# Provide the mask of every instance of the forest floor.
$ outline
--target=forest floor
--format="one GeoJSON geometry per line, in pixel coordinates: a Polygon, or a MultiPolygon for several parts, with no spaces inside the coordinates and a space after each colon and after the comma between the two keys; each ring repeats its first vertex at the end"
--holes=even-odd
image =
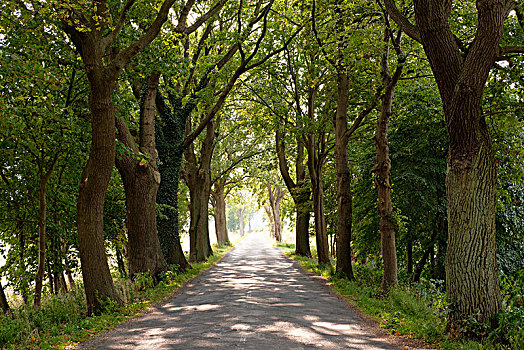
{"type": "Polygon", "coordinates": [[[399,339],[393,341],[379,329],[355,312],[328,288],[282,254],[263,234],[256,233],[248,236],[222,260],[213,267],[191,281],[178,291],[175,297],[150,309],[145,315],[127,322],[108,332],[79,344],[76,349],[269,349],[392,349],[407,348],[399,339]]]}

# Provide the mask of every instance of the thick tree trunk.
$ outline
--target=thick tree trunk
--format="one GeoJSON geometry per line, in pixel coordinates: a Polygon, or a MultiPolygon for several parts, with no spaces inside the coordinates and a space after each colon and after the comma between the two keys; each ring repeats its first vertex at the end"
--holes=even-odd
{"type": "Polygon", "coordinates": [[[6,315],[10,314],[11,311],[5,294],[3,286],[2,286],[0,282],[0,305],[4,314],[6,315]]]}
{"type": "Polygon", "coordinates": [[[294,202],[297,208],[296,217],[296,247],[295,254],[307,257],[311,257],[311,254],[309,240],[309,230],[310,212],[307,208],[309,203],[309,198],[304,202],[294,202]]]}
{"type": "Polygon", "coordinates": [[[460,322],[464,315],[472,315],[479,312],[480,321],[490,320],[500,309],[501,303],[496,256],[496,240],[495,221],[497,173],[493,149],[489,139],[486,125],[482,123],[479,132],[479,143],[477,151],[468,162],[461,154],[450,154],[448,158],[448,172],[446,181],[448,210],[448,242],[446,260],[446,276],[447,294],[453,302],[450,316],[453,322],[460,322]]]}
{"type": "Polygon", "coordinates": [[[448,297],[452,300],[448,322],[448,328],[453,329],[463,326],[463,321],[474,315],[479,322],[491,321],[501,306],[501,300],[496,259],[496,238],[495,221],[497,172],[493,149],[481,107],[483,93],[489,73],[500,50],[499,46],[506,18],[512,5],[510,1],[491,0],[477,2],[478,24],[475,39],[463,55],[449,26],[449,18],[453,3],[415,2],[415,16],[420,37],[438,85],[443,104],[449,138],[449,148],[446,184],[448,212],[448,243],[446,261],[446,285],[448,297]]]}
{"type": "Polygon", "coordinates": [[[118,130],[117,139],[136,153],[140,152],[150,158],[146,161],[140,160],[128,154],[120,155],[116,158],[116,164],[122,178],[126,195],[128,242],[128,259],[129,277],[133,278],[137,273],[149,273],[153,278],[155,282],[159,281],[160,274],[169,268],[162,254],[156,226],[156,199],[160,181],[160,174],[157,167],[157,155],[155,138],[154,119],[156,114],[155,103],[159,74],[153,74],[149,78],[145,87],[142,92],[143,96],[136,96],[141,103],[140,110],[140,127],[138,145],[123,120],[117,119],[116,124],[118,130]]]}
{"type": "Polygon", "coordinates": [[[337,63],[335,67],[337,72],[337,104],[336,111],[333,122],[335,134],[335,157],[337,185],[337,222],[336,245],[336,255],[337,259],[336,268],[337,273],[351,280],[355,279],[352,268],[351,238],[352,240],[352,204],[351,181],[351,173],[349,167],[347,150],[349,139],[347,115],[348,111],[349,87],[348,68],[345,62],[344,51],[347,43],[342,37],[347,29],[345,25],[347,17],[343,10],[342,1],[337,1],[335,9],[336,17],[336,33],[340,38],[338,40],[337,63]]]}
{"type": "Polygon", "coordinates": [[[184,154],[182,146],[187,119],[191,110],[182,109],[182,98],[171,100],[173,112],[166,104],[162,95],[157,93],[156,100],[156,104],[161,116],[163,126],[156,128],[155,134],[160,161],[159,168],[162,179],[157,196],[157,203],[162,205],[162,215],[157,216],[157,225],[160,244],[164,258],[170,267],[174,267],[179,271],[184,271],[190,266],[186,259],[180,243],[178,199],[178,195],[182,162],[184,154]]]}
{"type": "Polygon", "coordinates": [[[77,218],[79,253],[89,314],[99,312],[101,308],[101,301],[108,299],[121,303],[113,284],[105,252],[103,225],[103,211],[106,192],[110,180],[115,158],[115,109],[112,98],[114,86],[112,81],[107,81],[96,74],[88,72],[90,88],[89,104],[92,116],[92,136],[90,156],[81,178],[77,203],[77,218]]]}
{"type": "Polygon", "coordinates": [[[214,195],[215,201],[215,229],[218,243],[221,244],[229,243],[230,242],[228,233],[226,212],[225,191],[224,184],[216,182],[214,195]]]}
{"type": "MultiPolygon", "coordinates": [[[[185,154],[187,165],[187,182],[190,192],[190,209],[191,213],[190,226],[190,261],[204,261],[213,254],[211,247],[209,235],[209,199],[211,192],[211,173],[210,169],[212,157],[215,134],[215,122],[211,121],[206,125],[206,136],[202,144],[200,155],[200,163],[197,159],[192,145],[186,149],[185,154]]],[[[188,124],[188,130],[190,130],[190,124],[188,124]]]]}
{"type": "Polygon", "coordinates": [[[167,263],[173,268],[179,271],[184,271],[190,266],[185,256],[180,243],[179,227],[178,204],[178,194],[180,178],[180,174],[183,152],[179,152],[169,159],[164,160],[164,164],[160,166],[160,171],[163,179],[160,185],[157,198],[157,203],[171,206],[162,211],[163,216],[157,218],[158,232],[161,249],[167,263]]]}

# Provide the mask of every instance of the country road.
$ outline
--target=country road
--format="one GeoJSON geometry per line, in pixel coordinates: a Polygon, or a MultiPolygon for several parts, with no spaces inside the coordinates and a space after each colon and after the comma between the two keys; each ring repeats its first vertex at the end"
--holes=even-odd
{"type": "Polygon", "coordinates": [[[398,348],[386,341],[384,337],[367,327],[356,314],[325,287],[314,280],[287,258],[261,234],[252,234],[246,238],[216,265],[186,285],[174,299],[155,307],[143,316],[126,322],[115,329],[78,345],[77,349],[258,349],[264,350],[281,349],[393,349],[398,348]]]}

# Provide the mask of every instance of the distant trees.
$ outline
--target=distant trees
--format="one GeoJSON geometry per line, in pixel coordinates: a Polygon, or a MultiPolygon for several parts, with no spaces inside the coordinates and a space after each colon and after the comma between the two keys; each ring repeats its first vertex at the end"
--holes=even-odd
{"type": "Polygon", "coordinates": [[[403,3],[407,9],[398,9],[395,1],[310,1],[293,3],[277,0],[244,2],[221,0],[176,2],[171,0],[149,2],[121,1],[24,2],[9,0],[0,5],[0,248],[7,262],[0,270],[8,282],[0,287],[0,306],[8,313],[8,301],[1,292],[5,289],[39,308],[43,294],[75,288],[74,274],[81,272],[90,312],[99,312],[105,299],[120,303],[107,254],[114,254],[115,271],[130,278],[147,273],[158,283],[168,269],[185,270],[191,261],[201,261],[213,254],[209,232],[209,216],[214,214],[217,242],[227,244],[231,228],[243,232],[252,208],[247,191],[255,192],[261,207],[265,206],[275,240],[283,240],[283,222],[293,223],[297,255],[315,256],[320,264],[335,264],[337,274],[353,279],[354,261],[383,268],[382,291],[387,292],[400,280],[445,279],[451,307],[450,330],[461,325],[462,320],[474,315],[481,321],[490,321],[500,307],[498,269],[511,275],[522,269],[523,175],[522,112],[522,11],[509,0],[487,0],[474,3],[430,0],[403,3]],[[189,230],[189,257],[182,251],[181,230],[189,230]],[[414,18],[407,18],[413,4],[414,18]],[[189,218],[181,220],[179,210],[189,218]]]}

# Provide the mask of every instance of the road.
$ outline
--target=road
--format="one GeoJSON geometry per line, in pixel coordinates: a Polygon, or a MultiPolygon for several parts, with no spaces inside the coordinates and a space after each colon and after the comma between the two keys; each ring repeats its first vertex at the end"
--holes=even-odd
{"type": "Polygon", "coordinates": [[[154,308],[143,316],[129,321],[108,332],[78,345],[77,349],[258,349],[264,350],[283,349],[287,350],[302,349],[396,349],[384,337],[365,325],[360,317],[322,285],[304,272],[272,245],[263,234],[250,234],[219,263],[188,283],[175,298],[154,308]]]}

